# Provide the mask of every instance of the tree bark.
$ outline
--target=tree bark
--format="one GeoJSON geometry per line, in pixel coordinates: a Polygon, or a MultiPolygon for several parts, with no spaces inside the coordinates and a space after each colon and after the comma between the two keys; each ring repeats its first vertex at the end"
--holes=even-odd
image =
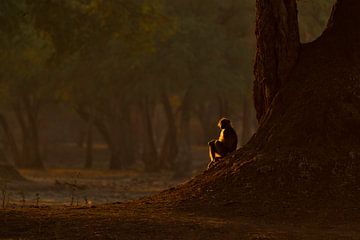
{"type": "Polygon", "coordinates": [[[132,123],[130,107],[128,106],[123,106],[121,109],[122,116],[115,122],[110,123],[112,131],[111,136],[112,141],[113,139],[113,145],[112,143],[113,149],[112,157],[110,161],[110,169],[119,169],[117,170],[129,168],[135,161],[136,152],[137,148],[137,144],[135,143],[133,127],[134,127],[132,123]]]}
{"type": "MultiPolygon", "coordinates": [[[[132,134],[132,129],[131,119],[129,115],[129,109],[126,107],[119,111],[123,116],[113,116],[112,113],[108,113],[110,117],[106,119],[101,119],[96,115],[101,115],[100,113],[93,116],[93,124],[94,126],[102,136],[108,147],[110,154],[109,168],[118,170],[126,168],[133,164],[135,159],[135,152],[136,148],[132,134]]],[[[86,122],[90,121],[90,111],[83,106],[78,106],[76,110],[82,119],[83,118],[86,122]]]]}
{"type": "Polygon", "coordinates": [[[168,97],[165,91],[162,91],[161,98],[165,113],[165,114],[167,121],[167,130],[161,150],[160,157],[160,162],[165,166],[173,170],[174,170],[175,164],[174,164],[176,160],[178,153],[177,133],[177,129],[175,121],[175,117],[168,97]]]}
{"type": "MultiPolygon", "coordinates": [[[[296,63],[290,73],[282,72],[282,80],[279,89],[265,115],[261,118],[261,122],[257,133],[241,151],[252,157],[242,157],[236,165],[238,166],[245,161],[253,161],[236,173],[244,175],[237,180],[250,182],[254,186],[253,191],[258,198],[274,203],[282,199],[289,201],[295,196],[305,202],[312,200],[341,201],[353,201],[356,194],[348,194],[356,191],[357,187],[360,183],[360,111],[360,79],[354,76],[360,76],[360,29],[353,27],[360,23],[360,2],[353,0],[339,0],[334,9],[327,28],[316,41],[302,46],[296,63]],[[271,193],[272,197],[266,200],[264,193],[271,193]],[[256,176],[256,171],[263,174],[256,176]]],[[[258,11],[263,12],[262,8],[258,6],[258,11]]],[[[258,54],[262,51],[260,47],[258,54]]]]}
{"type": "Polygon", "coordinates": [[[23,99],[26,114],[27,118],[30,136],[29,143],[31,156],[33,167],[38,168],[44,168],[40,152],[40,141],[39,137],[38,120],[38,105],[34,100],[29,97],[24,97],[24,101],[23,99]]]}
{"type": "MultiPolygon", "coordinates": [[[[15,168],[8,162],[3,146],[0,146],[0,181],[23,181],[25,180],[15,168]]],[[[0,124],[3,129],[5,136],[6,139],[9,145],[13,156],[12,156],[14,160],[14,164],[18,162],[20,158],[16,143],[13,135],[9,127],[6,119],[4,115],[0,114],[0,124]]]]}
{"type": "Polygon", "coordinates": [[[9,145],[13,160],[13,163],[14,161],[15,165],[19,165],[20,159],[20,155],[18,147],[14,136],[10,128],[9,127],[8,122],[6,118],[3,114],[0,114],[0,124],[4,132],[7,142],[9,145]]]}
{"type": "Polygon", "coordinates": [[[40,150],[39,136],[38,123],[37,114],[38,116],[39,107],[37,103],[31,102],[30,97],[24,96],[15,103],[14,102],[13,108],[22,133],[22,144],[21,155],[19,159],[17,167],[22,168],[40,168],[40,169],[44,167],[41,157],[40,150]]]}
{"type": "Polygon", "coordinates": [[[186,91],[183,97],[181,106],[180,111],[179,138],[178,143],[179,141],[179,152],[176,164],[176,173],[175,177],[182,177],[190,174],[190,172],[192,161],[191,137],[190,124],[191,115],[190,112],[190,106],[191,102],[190,95],[191,88],[186,91]]]}
{"type": "Polygon", "coordinates": [[[90,116],[90,118],[87,124],[86,139],[86,143],[85,148],[86,146],[85,159],[85,168],[88,169],[92,168],[93,164],[93,116],[90,116]]]}
{"type": "Polygon", "coordinates": [[[256,5],[257,9],[256,24],[257,50],[254,71],[255,76],[254,89],[254,99],[258,122],[266,114],[275,96],[284,82],[287,81],[290,73],[296,63],[300,49],[300,41],[298,25],[296,0],[257,0],[256,5]]]}
{"type": "MultiPolygon", "coordinates": [[[[108,147],[110,154],[110,162],[113,162],[118,161],[116,150],[108,128],[105,123],[101,119],[93,117],[93,124],[94,126],[100,134],[108,147]]],[[[76,111],[82,119],[86,122],[90,122],[91,115],[90,117],[90,111],[87,110],[85,106],[81,105],[80,105],[76,107],[76,111]]]]}
{"type": "Polygon", "coordinates": [[[29,140],[29,136],[28,129],[26,125],[25,120],[22,113],[19,102],[18,103],[14,105],[14,111],[21,130],[22,138],[22,143],[21,156],[17,164],[17,167],[22,168],[24,167],[25,168],[27,167],[26,158],[28,158],[30,154],[29,151],[29,146],[28,144],[29,140]]]}
{"type": "Polygon", "coordinates": [[[142,158],[145,164],[145,170],[151,172],[158,171],[160,170],[158,152],[157,154],[157,149],[154,138],[154,134],[153,127],[148,99],[147,97],[144,97],[141,108],[142,110],[143,119],[144,133],[144,138],[145,140],[143,145],[142,158]]]}
{"type": "Polygon", "coordinates": [[[251,121],[252,121],[250,101],[248,98],[250,97],[246,95],[243,96],[243,100],[242,107],[243,105],[242,112],[242,123],[241,140],[241,144],[243,145],[247,143],[247,142],[250,138],[252,134],[252,125],[251,121]]]}

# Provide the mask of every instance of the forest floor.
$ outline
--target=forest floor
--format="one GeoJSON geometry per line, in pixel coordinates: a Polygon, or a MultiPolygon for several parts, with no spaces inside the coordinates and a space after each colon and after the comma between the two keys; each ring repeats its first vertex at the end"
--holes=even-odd
{"type": "Polygon", "coordinates": [[[258,240],[281,239],[324,239],[328,240],[343,239],[360,239],[360,218],[353,218],[349,220],[339,217],[334,213],[332,217],[314,215],[302,216],[295,214],[285,217],[280,209],[277,216],[267,217],[257,215],[235,216],[231,214],[227,215],[223,209],[200,209],[188,207],[181,208],[166,204],[154,204],[147,201],[146,197],[160,192],[165,189],[169,189],[186,181],[192,176],[199,174],[205,168],[207,159],[205,155],[204,161],[198,163],[189,177],[174,178],[172,172],[163,172],[156,174],[146,174],[138,170],[124,171],[88,170],[80,170],[75,166],[70,167],[55,165],[41,171],[22,170],[21,174],[28,180],[24,182],[0,182],[0,239],[119,239],[124,240],[139,239],[150,240],[181,239],[191,240],[200,239],[258,240]]]}
{"type": "Polygon", "coordinates": [[[251,216],[227,216],[221,213],[222,209],[214,209],[209,212],[205,210],[188,208],[183,209],[169,205],[151,204],[145,200],[140,201],[132,200],[148,196],[181,183],[186,179],[173,179],[170,174],[163,173],[159,175],[145,175],[135,171],[117,172],[113,171],[64,169],[51,169],[44,171],[24,171],[20,172],[30,181],[17,183],[7,183],[5,208],[0,209],[0,239],[146,239],[240,239],[360,239],[360,221],[346,221],[337,217],[336,213],[331,218],[311,216],[301,216],[281,217],[281,213],[275,217],[251,216]]]}
{"type": "Polygon", "coordinates": [[[0,239],[130,239],[190,239],[266,239],[343,239],[360,239],[360,223],[330,222],[313,218],[284,220],[252,216],[231,218],[210,216],[204,212],[181,211],[157,205],[149,205],[144,203],[135,202],[126,203],[117,203],[88,207],[75,207],[45,206],[39,207],[9,208],[0,210],[0,239]]]}

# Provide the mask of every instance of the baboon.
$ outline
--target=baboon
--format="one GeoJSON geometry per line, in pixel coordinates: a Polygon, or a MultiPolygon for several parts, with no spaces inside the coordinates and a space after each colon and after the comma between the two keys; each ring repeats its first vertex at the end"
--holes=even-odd
{"type": "Polygon", "coordinates": [[[221,118],[218,123],[218,126],[221,130],[219,138],[216,140],[210,140],[212,141],[208,142],[209,148],[210,163],[208,164],[208,168],[210,168],[215,162],[224,157],[230,153],[236,150],[237,146],[237,135],[234,129],[232,128],[230,119],[225,118],[221,118]]]}

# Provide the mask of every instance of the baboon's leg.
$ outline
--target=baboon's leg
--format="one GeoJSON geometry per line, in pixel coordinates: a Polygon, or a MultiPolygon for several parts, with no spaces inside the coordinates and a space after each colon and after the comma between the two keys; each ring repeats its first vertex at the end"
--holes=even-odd
{"type": "Polygon", "coordinates": [[[209,144],[209,152],[210,162],[216,161],[215,160],[215,147],[214,143],[210,143],[212,144],[209,144]]]}

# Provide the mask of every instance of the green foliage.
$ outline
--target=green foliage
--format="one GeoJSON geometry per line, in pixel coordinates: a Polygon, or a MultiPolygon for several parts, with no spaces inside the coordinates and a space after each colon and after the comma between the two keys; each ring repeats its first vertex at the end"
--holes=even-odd
{"type": "MultiPolygon", "coordinates": [[[[3,68],[1,80],[10,79],[19,86],[40,86],[39,79],[44,79],[45,73],[55,75],[53,79],[56,83],[56,95],[66,99],[94,101],[110,94],[126,96],[130,100],[133,90],[155,96],[160,86],[176,94],[192,88],[194,100],[209,100],[219,95],[225,95],[233,101],[240,101],[239,96],[248,92],[252,81],[252,61],[255,50],[254,27],[254,1],[248,0],[236,1],[232,0],[199,2],[187,0],[122,0],[116,1],[94,0],[42,1],[18,0],[16,1],[1,1],[0,6],[0,17],[3,23],[0,29],[3,33],[0,38],[2,49],[0,59],[3,68]]],[[[320,32],[325,26],[333,0],[299,1],[301,31],[303,40],[307,41],[320,32]]]]}
{"type": "Polygon", "coordinates": [[[0,6],[1,12],[8,11],[4,23],[6,27],[1,29],[4,33],[1,38],[0,55],[1,72],[0,77],[2,102],[13,99],[25,94],[40,95],[47,92],[43,87],[48,69],[48,60],[52,57],[54,50],[51,40],[47,34],[35,28],[30,19],[26,14],[26,6],[23,1],[11,1],[12,3],[5,1],[0,6]]]}
{"type": "Polygon", "coordinates": [[[254,15],[254,1],[209,1],[205,4],[201,2],[179,0],[166,2],[166,14],[174,17],[177,32],[169,40],[162,44],[155,55],[151,56],[151,60],[147,61],[146,74],[157,82],[147,84],[153,86],[155,91],[161,86],[176,94],[187,92],[190,88],[192,101],[196,103],[210,101],[220,96],[232,101],[234,107],[238,107],[242,95],[252,81],[252,57],[254,53],[254,35],[253,31],[254,15]]]}

